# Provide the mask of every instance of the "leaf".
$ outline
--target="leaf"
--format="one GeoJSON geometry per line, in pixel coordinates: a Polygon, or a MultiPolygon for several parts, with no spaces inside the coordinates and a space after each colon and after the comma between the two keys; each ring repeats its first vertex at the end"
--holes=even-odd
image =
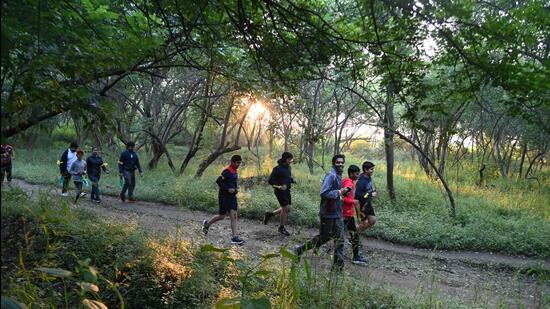
{"type": "Polygon", "coordinates": [[[84,270],[83,273],[83,278],[86,282],[93,283],[97,283],[97,272],[95,268],[90,266],[88,269],[84,270]]]}
{"type": "Polygon", "coordinates": [[[24,304],[17,301],[13,299],[2,295],[1,298],[1,308],[10,309],[27,309],[28,307],[24,304]]]}
{"type": "Polygon", "coordinates": [[[272,271],[266,270],[262,270],[255,272],[256,275],[261,276],[267,276],[273,273],[272,271]]]}
{"type": "Polygon", "coordinates": [[[104,304],[101,302],[93,300],[88,299],[84,299],[82,302],[85,307],[91,309],[108,309],[108,307],[104,304]]]}
{"type": "Polygon", "coordinates": [[[280,250],[281,255],[287,258],[288,258],[294,262],[298,261],[298,256],[293,253],[292,253],[289,251],[284,247],[283,246],[280,250]]]}
{"type": "Polygon", "coordinates": [[[241,307],[241,301],[240,297],[235,297],[237,298],[230,298],[232,299],[227,298],[223,299],[216,303],[215,309],[240,309],[241,307]]]}
{"type": "Polygon", "coordinates": [[[241,308],[244,309],[269,309],[271,308],[271,304],[269,300],[267,298],[263,297],[264,298],[248,299],[243,299],[241,302],[241,308]]]}
{"type": "Polygon", "coordinates": [[[43,272],[55,277],[65,278],[73,276],[73,272],[62,269],[54,268],[46,268],[42,267],[40,268],[36,268],[36,270],[43,272]]]}
{"type": "Polygon", "coordinates": [[[230,249],[219,248],[215,247],[214,246],[210,244],[206,244],[206,245],[201,246],[200,251],[203,252],[226,252],[230,249]]]}
{"type": "Polygon", "coordinates": [[[271,254],[267,254],[260,256],[263,258],[261,259],[267,260],[272,258],[280,256],[278,255],[280,254],[272,253],[271,254]]]}
{"type": "Polygon", "coordinates": [[[97,293],[99,292],[99,289],[97,285],[87,282],[80,282],[79,284],[82,289],[84,292],[91,291],[97,293]]]}

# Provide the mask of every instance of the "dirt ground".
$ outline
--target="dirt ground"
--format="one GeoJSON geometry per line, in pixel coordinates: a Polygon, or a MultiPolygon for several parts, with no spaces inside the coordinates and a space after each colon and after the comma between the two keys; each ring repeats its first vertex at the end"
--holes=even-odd
{"type": "MultiPolygon", "coordinates": [[[[542,308],[550,304],[543,304],[542,297],[550,294],[550,280],[542,281],[533,275],[527,275],[521,271],[529,268],[542,270],[550,274],[550,261],[482,252],[429,250],[400,245],[371,238],[362,238],[364,252],[369,261],[369,265],[364,267],[351,264],[348,259],[345,267],[348,275],[356,279],[367,282],[372,286],[389,288],[413,296],[428,294],[444,298],[451,298],[465,305],[495,307],[502,304],[512,307],[542,308]]],[[[208,213],[190,210],[172,205],[150,202],[124,203],[115,197],[103,196],[101,204],[91,203],[88,197],[81,200],[77,207],[86,209],[117,223],[128,223],[157,236],[179,233],[198,243],[211,243],[216,246],[225,247],[231,246],[229,239],[229,220],[220,222],[212,226],[207,236],[201,233],[201,221],[213,215],[208,213]]],[[[239,249],[249,256],[257,256],[261,253],[276,251],[283,245],[291,248],[318,233],[315,229],[292,226],[287,227],[293,236],[287,237],[277,234],[277,219],[267,225],[247,219],[239,219],[240,236],[247,242],[239,249]]],[[[308,253],[307,257],[315,267],[329,267],[332,250],[332,246],[328,244],[316,254],[308,253]]],[[[59,195],[59,189],[49,186],[32,184],[19,180],[14,180],[13,184],[34,195],[42,191],[59,195]]],[[[351,255],[351,247],[346,243],[346,255],[351,255]]]]}

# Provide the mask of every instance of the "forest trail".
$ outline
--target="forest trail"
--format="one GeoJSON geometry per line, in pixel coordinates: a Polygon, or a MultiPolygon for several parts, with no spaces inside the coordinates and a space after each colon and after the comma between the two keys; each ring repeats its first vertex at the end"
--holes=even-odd
{"type": "MultiPolygon", "coordinates": [[[[371,286],[389,288],[413,296],[428,293],[435,296],[453,298],[464,304],[480,304],[492,307],[504,304],[513,308],[523,306],[530,308],[542,307],[541,295],[550,295],[550,280],[538,283],[534,276],[526,275],[519,270],[530,268],[550,273],[550,261],[530,258],[466,251],[449,251],[421,249],[392,243],[371,238],[362,238],[364,251],[370,263],[368,267],[355,266],[346,260],[346,271],[352,278],[370,282],[371,286]]],[[[207,236],[201,233],[201,220],[210,218],[212,214],[161,203],[141,201],[133,204],[124,203],[114,197],[103,195],[101,204],[91,203],[88,196],[79,202],[77,207],[86,209],[117,223],[130,224],[139,229],[158,236],[179,234],[195,243],[209,243],[221,247],[229,247],[229,220],[220,222],[212,226],[207,236]]],[[[316,229],[293,226],[288,227],[293,236],[286,238],[278,234],[276,219],[267,226],[258,221],[240,218],[239,223],[240,236],[247,242],[240,248],[249,256],[257,256],[261,253],[278,251],[281,246],[292,247],[317,233],[316,229]]],[[[58,195],[61,191],[53,186],[31,184],[21,180],[13,179],[13,184],[34,196],[41,191],[58,195]]],[[[307,254],[314,267],[328,267],[333,247],[328,244],[321,248],[318,255],[307,254]]],[[[346,254],[350,255],[350,247],[346,244],[346,254]]]]}

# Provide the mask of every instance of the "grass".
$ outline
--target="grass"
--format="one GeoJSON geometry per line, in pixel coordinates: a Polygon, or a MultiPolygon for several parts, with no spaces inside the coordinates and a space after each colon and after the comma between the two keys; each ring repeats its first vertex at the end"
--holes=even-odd
{"type": "Polygon", "coordinates": [[[63,199],[43,194],[35,201],[18,188],[2,191],[1,219],[2,223],[2,261],[1,286],[3,302],[11,299],[31,307],[82,307],[83,303],[100,302],[112,308],[205,308],[228,303],[255,305],[255,308],[291,308],[295,307],[320,308],[408,308],[461,307],[457,304],[428,294],[411,298],[383,288],[375,288],[346,276],[334,276],[308,266],[307,262],[296,264],[294,256],[283,248],[280,252],[264,256],[259,261],[250,259],[237,249],[226,249],[192,243],[184,239],[177,233],[161,240],[131,227],[109,222],[81,209],[71,209],[63,199]]]}
{"type": "MultiPolygon", "coordinates": [[[[473,250],[499,252],[545,258],[550,258],[550,172],[544,170],[541,174],[541,187],[531,180],[502,180],[493,175],[487,178],[491,186],[480,188],[474,185],[476,172],[472,164],[464,164],[456,176],[456,169],[448,169],[448,180],[453,190],[457,204],[457,218],[450,218],[448,202],[439,183],[429,178],[412,162],[398,163],[395,169],[395,185],[397,192],[397,204],[391,205],[386,193],[384,162],[375,159],[377,166],[375,180],[379,193],[375,206],[378,222],[374,228],[368,231],[368,235],[387,240],[419,247],[458,250],[473,250]]],[[[140,199],[176,204],[186,208],[212,212],[217,212],[217,188],[214,181],[223,166],[219,160],[209,168],[200,180],[193,177],[200,155],[182,176],[176,178],[163,160],[155,171],[145,170],[145,176],[137,180],[136,196],[140,199]]],[[[249,218],[260,219],[265,211],[276,207],[277,203],[271,188],[266,185],[265,176],[276,162],[270,158],[263,161],[259,170],[251,155],[244,151],[245,163],[240,172],[241,180],[245,181],[239,196],[239,214],[249,218]]],[[[318,223],[318,192],[323,173],[318,167],[312,176],[304,164],[294,164],[293,175],[298,184],[293,187],[293,208],[289,219],[291,224],[315,227],[318,223]]],[[[35,183],[54,184],[59,177],[56,162],[66,145],[59,143],[45,149],[18,149],[17,158],[14,162],[14,176],[35,183]]],[[[102,176],[101,189],[104,193],[114,194],[118,192],[118,174],[116,170],[117,154],[106,153],[104,157],[113,173],[102,176]]],[[[172,158],[182,158],[185,149],[177,146],[172,148],[172,158]]],[[[365,159],[354,155],[348,157],[347,163],[359,164],[365,159]]],[[[142,164],[146,165],[147,155],[140,151],[142,164]]]]}

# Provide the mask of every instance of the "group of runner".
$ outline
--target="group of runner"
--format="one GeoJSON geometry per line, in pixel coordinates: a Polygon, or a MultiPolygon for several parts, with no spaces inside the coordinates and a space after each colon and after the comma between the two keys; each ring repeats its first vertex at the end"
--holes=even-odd
{"type": "MultiPolygon", "coordinates": [[[[337,154],[332,159],[332,169],[324,177],[320,192],[320,223],[319,234],[310,240],[294,249],[295,253],[300,256],[311,248],[316,249],[333,238],[335,243],[333,263],[334,268],[341,270],[344,264],[344,255],[343,251],[346,231],[348,233],[353,253],[352,263],[360,265],[367,265],[367,259],[362,255],[359,233],[373,226],[376,222],[376,218],[372,204],[373,199],[377,193],[372,181],[375,165],[369,161],[364,162],[361,169],[355,165],[349,165],[347,178],[343,178],[345,159],[344,154],[337,154]]],[[[208,220],[202,220],[202,230],[206,236],[212,225],[229,215],[231,230],[231,243],[241,245],[245,241],[237,234],[238,188],[238,169],[242,162],[242,156],[234,155],[231,159],[230,165],[226,167],[216,181],[219,187],[218,195],[219,213],[208,220]]],[[[264,213],[263,223],[267,224],[273,216],[279,215],[279,223],[278,232],[285,236],[291,236],[285,226],[292,205],[291,192],[292,184],[296,183],[292,177],[291,166],[293,162],[293,155],[288,152],[284,152],[269,176],[268,183],[272,186],[279,205],[277,209],[264,213]]]]}
{"type": "MultiPolygon", "coordinates": [[[[76,194],[74,200],[75,205],[79,198],[87,195],[82,189],[88,181],[91,182],[91,200],[97,203],[101,203],[99,187],[99,183],[102,172],[109,173],[107,165],[102,158],[97,147],[93,147],[91,155],[84,160],[84,151],[75,141],[62,154],[58,162],[60,171],[62,187],[62,196],[68,196],[68,189],[71,178],[76,188],[76,194]]],[[[136,183],[135,172],[137,169],[142,177],[143,173],[139,160],[138,154],[134,151],[135,143],[129,140],[126,144],[126,149],[120,155],[118,163],[118,170],[122,185],[119,196],[122,201],[126,201],[126,192],[128,192],[128,202],[132,203],[136,201],[133,196],[134,189],[136,183]]]]}

